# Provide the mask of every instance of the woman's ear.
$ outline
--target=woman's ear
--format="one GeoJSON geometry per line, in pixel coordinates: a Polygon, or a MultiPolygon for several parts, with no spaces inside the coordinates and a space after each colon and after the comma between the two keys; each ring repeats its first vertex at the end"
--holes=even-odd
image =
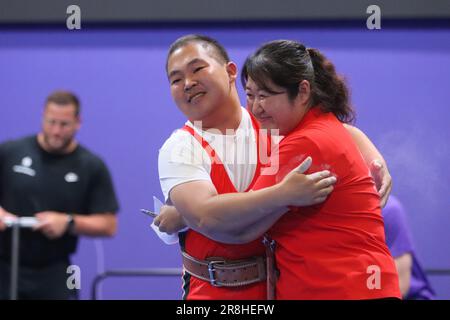
{"type": "Polygon", "coordinates": [[[226,68],[228,74],[230,79],[230,82],[235,82],[237,77],[237,65],[233,62],[231,61],[227,63],[226,68]]]}
{"type": "Polygon", "coordinates": [[[302,80],[299,84],[299,94],[298,96],[302,105],[304,104],[308,104],[310,100],[311,94],[311,86],[308,80],[302,80]]]}

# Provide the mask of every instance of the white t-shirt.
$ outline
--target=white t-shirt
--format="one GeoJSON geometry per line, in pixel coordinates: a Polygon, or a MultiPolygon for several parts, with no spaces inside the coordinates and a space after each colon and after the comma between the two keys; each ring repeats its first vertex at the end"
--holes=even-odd
{"type": "MultiPolygon", "coordinates": [[[[229,130],[226,135],[222,134],[217,130],[211,130],[203,131],[196,127],[189,120],[185,123],[194,129],[215,150],[217,155],[223,164],[230,179],[238,192],[244,192],[253,180],[257,164],[257,146],[255,133],[250,116],[247,110],[241,107],[241,121],[237,130],[229,130]]],[[[201,180],[212,181],[210,176],[211,170],[211,161],[209,156],[199,142],[187,131],[178,129],[169,137],[159,151],[158,167],[161,187],[166,201],[167,202],[171,189],[180,184],[192,181],[201,180]]]]}

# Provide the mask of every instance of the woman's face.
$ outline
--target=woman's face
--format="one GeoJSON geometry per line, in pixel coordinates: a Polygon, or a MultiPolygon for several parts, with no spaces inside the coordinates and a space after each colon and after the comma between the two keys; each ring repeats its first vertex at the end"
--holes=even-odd
{"type": "Polygon", "coordinates": [[[247,109],[255,116],[260,123],[262,128],[270,130],[271,129],[278,129],[280,135],[286,135],[297,126],[306,111],[306,105],[303,104],[299,94],[293,101],[289,100],[288,93],[284,88],[277,86],[269,82],[268,89],[272,92],[259,88],[257,84],[249,77],[246,84],[247,109]]]}

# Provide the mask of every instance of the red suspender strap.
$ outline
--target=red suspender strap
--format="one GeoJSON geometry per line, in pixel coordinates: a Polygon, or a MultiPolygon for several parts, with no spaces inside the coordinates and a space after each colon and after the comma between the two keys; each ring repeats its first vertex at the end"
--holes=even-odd
{"type": "Polygon", "coordinates": [[[186,125],[181,129],[190,133],[202,146],[210,157],[213,162],[213,164],[222,164],[221,160],[219,158],[216,154],[215,150],[210,146],[208,142],[201,137],[192,127],[186,125]]]}
{"type": "Polygon", "coordinates": [[[211,178],[214,185],[219,194],[224,193],[233,192],[237,192],[222,162],[214,149],[210,146],[208,142],[202,138],[202,136],[195,131],[192,127],[186,125],[181,129],[190,133],[201,145],[209,156],[211,161],[211,178]]]}

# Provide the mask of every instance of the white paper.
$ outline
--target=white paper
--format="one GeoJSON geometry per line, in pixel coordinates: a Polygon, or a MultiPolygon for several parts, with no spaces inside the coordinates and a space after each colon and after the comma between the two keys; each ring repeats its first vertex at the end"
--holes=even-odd
{"type": "MultiPolygon", "coordinates": [[[[152,222],[151,227],[162,241],[163,241],[167,244],[170,245],[178,243],[179,239],[178,236],[178,231],[177,233],[169,234],[160,231],[159,228],[153,224],[152,222]]],[[[164,205],[157,197],[153,196],[154,206],[154,212],[159,215],[162,206],[164,205]]],[[[179,231],[179,232],[183,232],[189,229],[187,227],[183,229],[179,231]]]]}

